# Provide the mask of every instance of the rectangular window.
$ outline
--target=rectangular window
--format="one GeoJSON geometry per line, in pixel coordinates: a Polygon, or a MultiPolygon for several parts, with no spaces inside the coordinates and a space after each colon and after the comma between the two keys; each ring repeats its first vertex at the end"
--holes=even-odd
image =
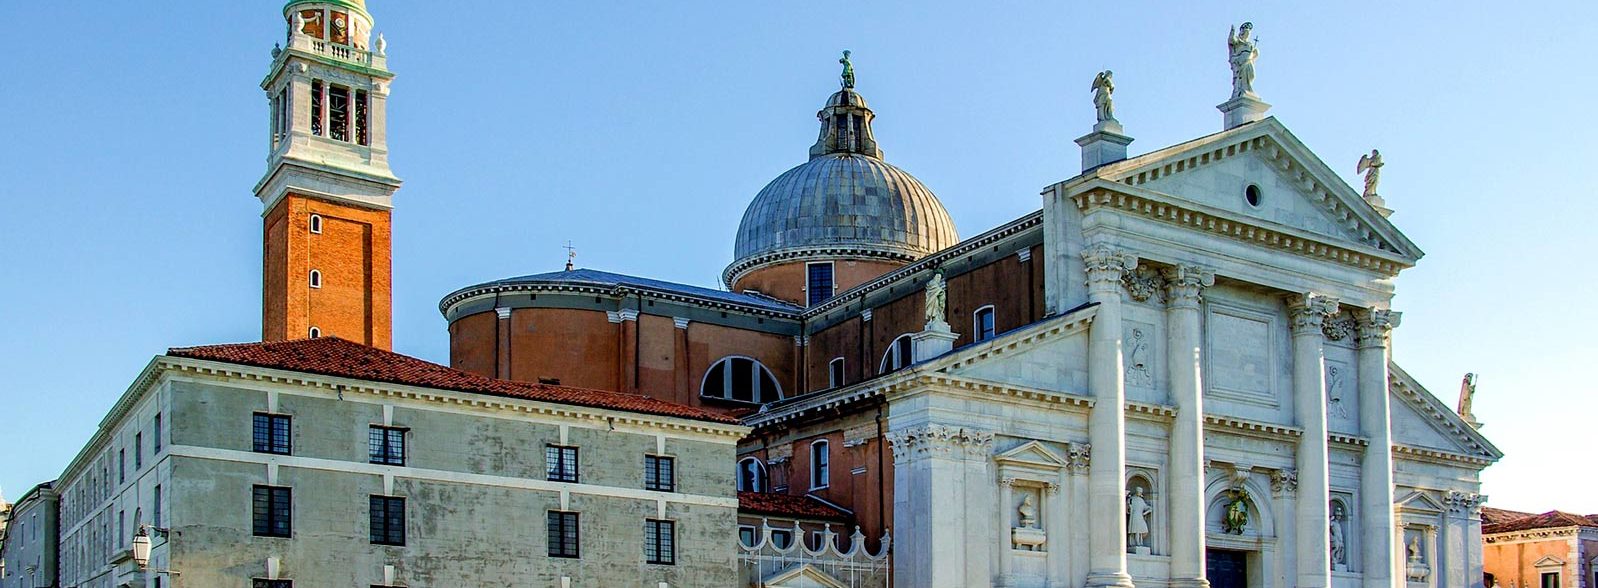
{"type": "Polygon", "coordinates": [[[810,484],[812,490],[825,488],[829,486],[830,476],[830,469],[829,442],[822,440],[811,444],[810,484]]]}
{"type": "Polygon", "coordinates": [[[255,536],[288,538],[292,536],[292,501],[291,488],[261,485],[254,485],[253,490],[253,532],[255,536]]]}
{"type": "Polygon", "coordinates": [[[162,448],[162,415],[158,413],[153,417],[152,432],[152,450],[153,454],[158,454],[162,448]]]}
{"type": "Polygon", "coordinates": [[[357,143],[364,146],[369,145],[368,119],[369,101],[369,93],[363,90],[356,91],[355,112],[356,136],[357,143]]]}
{"type": "Polygon", "coordinates": [[[253,579],[252,584],[252,588],[293,588],[292,580],[288,580],[280,579],[276,580],[264,579],[253,579]]]}
{"type": "Polygon", "coordinates": [[[316,136],[323,136],[324,132],[323,127],[324,84],[319,80],[313,80],[311,86],[311,126],[312,134],[316,136]]]}
{"type": "Polygon", "coordinates": [[[974,341],[980,342],[991,339],[995,336],[994,316],[994,309],[991,305],[975,311],[973,319],[973,327],[974,341]]]}
{"type": "Polygon", "coordinates": [[[572,482],[579,482],[578,447],[562,446],[550,444],[546,446],[546,467],[547,479],[551,481],[572,482]]]}
{"type": "Polygon", "coordinates": [[[646,562],[650,564],[675,565],[675,541],[674,522],[670,521],[646,519],[645,532],[645,552],[646,562]]]}
{"type": "Polygon", "coordinates": [[[136,433],[134,442],[135,456],[135,471],[142,470],[142,432],[140,433],[136,433]]]}
{"type": "MultiPolygon", "coordinates": [[[[125,540],[128,536],[125,531],[126,525],[125,511],[119,509],[118,514],[116,540],[119,542],[125,540]]],[[[37,533],[36,531],[34,539],[37,540],[37,533]]]]}
{"type": "Polygon", "coordinates": [[[405,462],[405,429],[373,425],[369,431],[369,455],[370,463],[377,464],[404,466],[405,462]]]}
{"type": "Polygon", "coordinates": [[[674,479],[674,458],[665,456],[645,455],[645,490],[673,492],[675,488],[674,479]]]}
{"type": "Polygon", "coordinates": [[[1541,588],[1560,588],[1560,580],[1559,573],[1555,572],[1546,572],[1541,574],[1541,588]]]}
{"type": "Polygon", "coordinates": [[[119,474],[119,484],[125,482],[126,476],[126,469],[125,448],[118,450],[119,474]]]}
{"type": "Polygon", "coordinates": [[[401,546],[405,545],[405,499],[401,497],[394,497],[374,495],[370,497],[370,540],[371,544],[401,546]]]}
{"type": "Polygon", "coordinates": [[[830,361],[828,367],[828,382],[829,388],[836,388],[842,386],[845,380],[844,371],[844,358],[839,357],[830,361]]]}
{"type": "Polygon", "coordinates": [[[578,512],[548,511],[548,555],[552,557],[573,558],[580,557],[579,546],[579,523],[578,512]]]}
{"type": "Polygon", "coordinates": [[[163,522],[162,516],[163,504],[162,487],[158,485],[153,486],[152,503],[152,525],[158,527],[163,527],[163,522]]]}
{"type": "Polygon", "coordinates": [[[291,443],[290,439],[291,423],[291,417],[287,415],[260,413],[254,413],[253,428],[253,451],[259,453],[266,453],[282,455],[291,455],[291,443]]]}
{"type": "Polygon", "coordinates": [[[329,86],[328,99],[329,109],[329,125],[330,137],[335,140],[346,141],[350,140],[349,131],[350,114],[349,89],[338,86],[329,86]]]}
{"type": "Polygon", "coordinates": [[[834,293],[834,266],[830,261],[820,263],[811,263],[807,265],[807,284],[806,288],[809,307],[814,306],[831,298],[834,293]]]}

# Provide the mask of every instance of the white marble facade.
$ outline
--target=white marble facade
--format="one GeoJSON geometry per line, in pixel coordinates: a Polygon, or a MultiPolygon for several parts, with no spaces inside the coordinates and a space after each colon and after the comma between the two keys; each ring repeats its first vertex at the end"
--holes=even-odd
{"type": "Polygon", "coordinates": [[[1501,454],[1391,361],[1393,277],[1419,260],[1422,252],[1278,122],[1269,118],[1132,159],[1102,165],[1043,193],[1050,319],[915,366],[887,393],[895,469],[895,585],[908,587],[1249,586],[1480,587],[1479,472],[1501,454]],[[1210,564],[1239,570],[1209,578],[1210,564]]]}

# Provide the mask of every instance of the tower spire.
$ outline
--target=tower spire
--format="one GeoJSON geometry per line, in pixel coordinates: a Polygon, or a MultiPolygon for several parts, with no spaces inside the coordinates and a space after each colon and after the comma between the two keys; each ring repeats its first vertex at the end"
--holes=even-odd
{"type": "Polygon", "coordinates": [[[840,78],[841,89],[830,97],[825,107],[816,114],[821,124],[820,135],[809,151],[811,159],[831,154],[859,154],[881,159],[882,153],[875,140],[871,125],[874,114],[867,106],[865,99],[854,90],[856,78],[850,51],[845,50],[839,61],[843,68],[840,78]]]}

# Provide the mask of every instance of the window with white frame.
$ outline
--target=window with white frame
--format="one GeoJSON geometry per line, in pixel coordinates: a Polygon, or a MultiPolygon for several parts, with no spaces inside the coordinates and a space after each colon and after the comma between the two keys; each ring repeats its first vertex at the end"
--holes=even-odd
{"type": "Polygon", "coordinates": [[[831,298],[835,291],[834,268],[833,262],[812,262],[807,264],[807,276],[806,289],[808,306],[815,306],[831,298]]]}
{"type": "Polygon", "coordinates": [[[979,342],[991,339],[995,336],[994,308],[991,304],[977,309],[973,314],[973,324],[972,328],[973,338],[974,342],[979,342]]]}
{"type": "Polygon", "coordinates": [[[831,360],[828,365],[828,388],[836,388],[844,385],[845,379],[844,369],[845,365],[843,357],[838,357],[831,360]]]}
{"type": "Polygon", "coordinates": [[[309,217],[308,225],[310,233],[314,234],[318,234],[322,233],[323,223],[323,218],[319,215],[314,214],[309,217]]]}
{"type": "Polygon", "coordinates": [[[810,490],[828,488],[830,480],[830,462],[829,449],[830,443],[826,440],[817,440],[810,445],[810,490]]]}
{"type": "Polygon", "coordinates": [[[313,326],[308,329],[308,338],[313,339],[321,338],[321,330],[317,327],[313,326]]]}
{"type": "Polygon", "coordinates": [[[747,492],[766,492],[766,468],[759,458],[749,457],[738,461],[737,490],[747,492]]]}
{"type": "Polygon", "coordinates": [[[321,288],[322,284],[322,275],[320,271],[312,268],[309,273],[308,281],[311,288],[321,288]]]}
{"type": "Polygon", "coordinates": [[[884,354],[879,369],[879,374],[891,373],[912,363],[913,355],[913,342],[909,334],[904,334],[895,339],[884,354]]]}
{"type": "Polygon", "coordinates": [[[782,398],[781,390],[772,372],[759,362],[751,358],[739,356],[734,356],[720,359],[707,371],[701,387],[701,396],[711,398],[752,403],[764,403],[773,402],[782,398]]]}

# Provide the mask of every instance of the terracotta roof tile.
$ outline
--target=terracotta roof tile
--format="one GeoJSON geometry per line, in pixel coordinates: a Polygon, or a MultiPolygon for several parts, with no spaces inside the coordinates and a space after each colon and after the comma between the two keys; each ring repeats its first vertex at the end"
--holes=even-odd
{"type": "Polygon", "coordinates": [[[1481,519],[1484,525],[1497,524],[1525,517],[1533,516],[1535,513],[1516,511],[1483,506],[1481,509],[1481,519]]]}
{"type": "Polygon", "coordinates": [[[796,519],[848,521],[852,519],[852,515],[810,496],[795,496],[787,494],[739,491],[739,513],[754,515],[771,515],[796,519]]]}
{"type": "Polygon", "coordinates": [[[635,394],[494,379],[334,337],[282,342],[229,344],[169,349],[167,356],[195,359],[356,379],[604,409],[609,409],[727,424],[738,424],[735,417],[635,394]]]}
{"type": "MultiPolygon", "coordinates": [[[[1490,534],[1523,531],[1538,529],[1575,527],[1598,527],[1598,522],[1594,521],[1592,516],[1578,515],[1555,510],[1539,514],[1534,514],[1483,525],[1482,534],[1490,534]]],[[[1484,519],[1486,514],[1484,509],[1484,519]]]]}

